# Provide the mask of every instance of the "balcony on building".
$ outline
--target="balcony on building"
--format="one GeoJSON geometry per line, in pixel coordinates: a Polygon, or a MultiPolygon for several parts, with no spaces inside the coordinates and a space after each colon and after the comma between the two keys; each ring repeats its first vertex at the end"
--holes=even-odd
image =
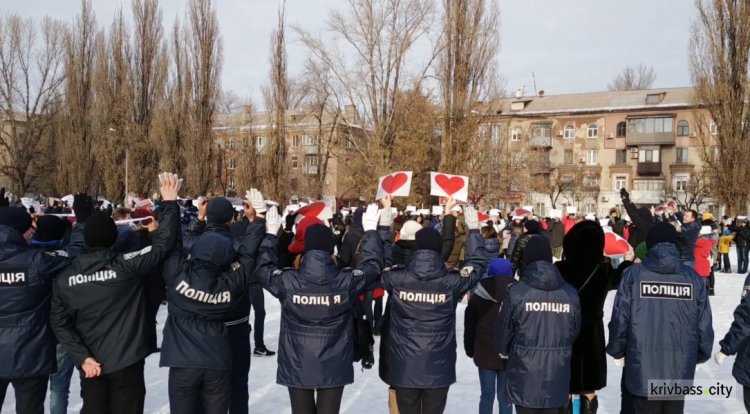
{"type": "Polygon", "coordinates": [[[552,148],[551,130],[552,124],[550,123],[541,123],[532,125],[532,133],[529,142],[529,146],[536,148],[552,148]]]}
{"type": "Polygon", "coordinates": [[[535,175],[540,175],[549,174],[551,170],[551,163],[548,161],[543,161],[532,164],[531,173],[535,175]]]}
{"type": "Polygon", "coordinates": [[[302,153],[306,155],[315,155],[319,153],[319,146],[316,144],[309,144],[305,145],[302,145],[302,153]]]}
{"type": "Polygon", "coordinates": [[[626,137],[626,145],[630,146],[649,145],[675,145],[674,117],[670,116],[659,116],[655,117],[648,117],[628,118],[626,137]]]}
{"type": "Polygon", "coordinates": [[[637,174],[640,176],[657,176],[661,175],[662,171],[662,166],[661,162],[639,162],[637,168],[637,174]]]}

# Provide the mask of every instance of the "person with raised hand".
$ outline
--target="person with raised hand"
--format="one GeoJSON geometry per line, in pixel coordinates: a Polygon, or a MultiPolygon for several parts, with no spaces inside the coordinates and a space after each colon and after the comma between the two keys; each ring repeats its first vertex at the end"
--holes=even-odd
{"type": "Polygon", "coordinates": [[[423,228],[416,233],[414,251],[406,265],[396,265],[383,274],[381,283],[389,295],[391,308],[390,323],[390,361],[389,382],[395,387],[398,409],[401,414],[439,414],[444,411],[450,386],[456,381],[456,348],[455,329],[456,309],[460,297],[478,283],[487,266],[484,240],[479,232],[478,213],[473,207],[466,207],[464,214],[469,233],[466,241],[465,266],[461,269],[447,268],[441,255],[443,251],[443,237],[432,227],[423,228]]]}
{"type": "Polygon", "coordinates": [[[354,348],[353,309],[359,297],[379,280],[383,266],[383,241],[376,231],[380,215],[377,205],[370,205],[362,216],[362,224],[365,231],[361,244],[359,265],[354,269],[348,268],[339,271],[333,257],[335,241],[331,229],[321,224],[312,224],[305,230],[303,254],[297,268],[277,269],[277,234],[282,224],[276,207],[271,207],[266,216],[266,236],[260,248],[256,273],[263,287],[281,302],[281,330],[279,336],[277,383],[289,388],[292,414],[316,413],[321,414],[339,414],[344,387],[354,381],[354,348]]]}
{"type": "MultiPolygon", "coordinates": [[[[126,254],[117,254],[112,250],[118,235],[116,224],[109,214],[104,212],[96,213],[87,219],[83,234],[85,246],[81,254],[62,270],[54,281],[50,320],[55,335],[74,363],[84,374],[81,383],[84,413],[142,413],[145,399],[144,360],[152,351],[147,339],[146,326],[144,284],[146,278],[155,267],[161,265],[178,239],[179,209],[177,202],[179,179],[175,174],[165,173],[159,176],[163,201],[160,209],[158,230],[154,233],[152,245],[138,251],[126,254]]],[[[77,222],[82,221],[77,215],[82,211],[76,206],[77,222]]]]}
{"type": "MultiPolygon", "coordinates": [[[[167,294],[169,314],[165,327],[160,366],[169,368],[169,391],[170,411],[177,413],[193,412],[196,407],[203,407],[202,414],[224,414],[234,406],[236,410],[248,410],[247,379],[249,367],[249,332],[245,331],[244,341],[248,344],[244,354],[239,355],[234,342],[233,325],[227,326],[226,317],[237,304],[238,299],[246,297],[249,289],[259,281],[254,277],[255,259],[265,231],[265,222],[256,216],[256,212],[250,201],[243,201],[244,215],[249,221],[238,250],[234,249],[232,240],[216,232],[208,232],[198,239],[191,249],[189,260],[184,260],[176,249],[164,263],[163,275],[167,284],[167,294]],[[235,386],[242,387],[244,378],[244,400],[235,386]]],[[[243,325],[247,326],[247,317],[243,325]]]]}

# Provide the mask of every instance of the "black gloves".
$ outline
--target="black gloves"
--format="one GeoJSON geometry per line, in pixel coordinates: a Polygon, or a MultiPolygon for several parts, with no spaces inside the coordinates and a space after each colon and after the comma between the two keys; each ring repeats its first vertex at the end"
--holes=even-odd
{"type": "Polygon", "coordinates": [[[4,187],[0,188],[0,207],[8,207],[9,205],[9,201],[5,196],[5,194],[6,192],[4,187]]]}
{"type": "Polygon", "coordinates": [[[629,199],[629,195],[628,191],[624,188],[623,187],[620,191],[620,195],[622,200],[624,200],[629,199]]]}
{"type": "Polygon", "coordinates": [[[294,213],[287,216],[285,220],[285,224],[284,231],[289,232],[291,232],[295,223],[296,218],[298,213],[294,213]]]}
{"type": "Polygon", "coordinates": [[[73,209],[75,214],[77,224],[84,223],[94,214],[95,208],[95,203],[92,197],[84,193],[78,193],[74,197],[73,209]]]}

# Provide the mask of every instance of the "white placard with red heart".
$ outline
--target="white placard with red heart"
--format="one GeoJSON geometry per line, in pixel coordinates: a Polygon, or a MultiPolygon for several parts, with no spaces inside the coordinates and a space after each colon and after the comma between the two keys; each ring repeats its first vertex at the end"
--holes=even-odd
{"type": "Polygon", "coordinates": [[[613,232],[612,232],[610,228],[606,227],[602,229],[604,230],[605,238],[604,255],[608,257],[619,257],[624,256],[627,252],[632,250],[632,248],[629,244],[624,238],[613,232]]]}
{"type": "Polygon", "coordinates": [[[389,194],[395,197],[408,197],[410,193],[410,189],[412,178],[412,171],[405,171],[403,172],[396,172],[379,178],[378,188],[376,194],[376,200],[380,200],[389,194]]]}
{"type": "Polygon", "coordinates": [[[459,201],[468,201],[468,188],[469,180],[467,176],[452,175],[434,172],[431,172],[431,190],[430,195],[444,197],[452,197],[459,201]]]}
{"type": "Polygon", "coordinates": [[[332,219],[332,214],[330,209],[325,203],[321,202],[315,202],[301,208],[296,212],[298,213],[296,221],[297,223],[306,217],[315,217],[324,222],[328,220],[332,219]]]}

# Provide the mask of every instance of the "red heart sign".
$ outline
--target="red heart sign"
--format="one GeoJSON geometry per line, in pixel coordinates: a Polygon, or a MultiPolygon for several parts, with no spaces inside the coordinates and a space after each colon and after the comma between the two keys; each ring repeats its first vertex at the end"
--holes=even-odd
{"type": "Polygon", "coordinates": [[[386,176],[383,180],[381,186],[386,193],[391,194],[395,192],[408,182],[408,176],[403,173],[396,173],[398,174],[386,176]]]}
{"type": "Polygon", "coordinates": [[[624,255],[626,253],[630,250],[630,245],[623,239],[619,237],[614,233],[609,232],[605,232],[605,241],[604,254],[608,256],[624,255]]]}
{"type": "Polygon", "coordinates": [[[451,196],[459,191],[463,188],[465,184],[464,180],[460,177],[456,176],[450,178],[443,174],[439,174],[435,176],[435,181],[438,186],[447,194],[451,196]]]}
{"type": "Polygon", "coordinates": [[[479,212],[478,215],[478,219],[480,223],[484,222],[490,219],[490,216],[481,212],[479,212]]]}
{"type": "Polygon", "coordinates": [[[308,205],[298,210],[298,214],[307,217],[318,217],[325,207],[325,203],[321,202],[317,202],[308,205]]]}

